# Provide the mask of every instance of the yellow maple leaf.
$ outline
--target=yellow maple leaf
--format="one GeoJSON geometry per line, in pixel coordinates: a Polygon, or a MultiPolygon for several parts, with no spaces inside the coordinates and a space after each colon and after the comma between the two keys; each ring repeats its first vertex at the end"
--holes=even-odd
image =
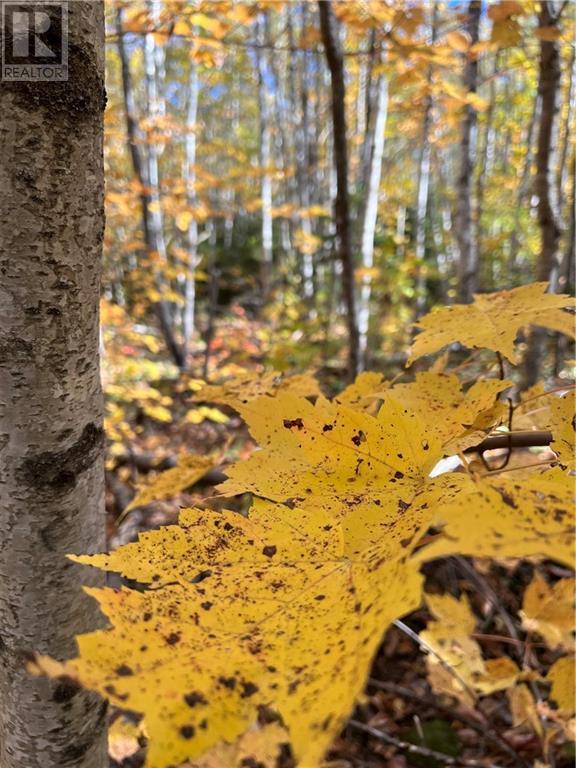
{"type": "Polygon", "coordinates": [[[417,325],[422,332],[416,337],[408,365],[421,357],[438,351],[449,344],[459,342],[467,347],[489,349],[500,353],[510,361],[517,362],[514,341],[519,330],[530,325],[537,325],[569,335],[573,337],[575,333],[574,315],[563,310],[576,305],[570,296],[545,293],[548,284],[541,282],[502,292],[475,295],[473,304],[443,307],[426,315],[417,325]]]}
{"type": "Polygon", "coordinates": [[[260,398],[237,408],[248,422],[251,433],[262,448],[245,461],[226,469],[228,479],[218,488],[224,495],[232,495],[246,491],[280,502],[290,499],[296,504],[330,511],[331,515],[346,514],[353,510],[358,514],[365,514],[388,521],[385,510],[397,520],[399,503],[409,504],[414,491],[426,478],[441,454],[439,440],[417,415],[390,399],[386,400],[376,417],[353,410],[319,397],[314,404],[287,393],[279,393],[274,399],[260,398]]]}
{"type": "Polygon", "coordinates": [[[312,375],[306,374],[287,376],[277,372],[272,372],[263,376],[252,373],[233,378],[229,381],[219,385],[204,385],[200,391],[194,395],[193,400],[200,402],[211,402],[225,404],[235,409],[261,396],[271,397],[280,392],[288,392],[305,397],[314,397],[321,394],[318,383],[312,375]]]}
{"type": "Polygon", "coordinates": [[[440,595],[426,595],[426,602],[436,621],[429,622],[426,630],[420,632],[420,637],[431,651],[426,659],[429,680],[432,687],[439,693],[446,693],[469,705],[474,703],[476,695],[485,695],[508,688],[515,683],[522,673],[514,661],[507,657],[496,659],[484,660],[479,644],[472,637],[476,624],[476,619],[470,608],[468,600],[465,596],[457,599],[448,594],[440,595]]]}
{"type": "Polygon", "coordinates": [[[152,480],[142,484],[138,489],[135,497],[125,509],[125,513],[137,507],[146,505],[152,502],[176,496],[181,492],[202,478],[207,471],[219,463],[221,457],[215,456],[186,455],[178,459],[177,466],[164,471],[155,476],[152,480]]]}
{"type": "MultiPolygon", "coordinates": [[[[344,528],[330,517],[260,501],[245,519],[237,513],[190,510],[182,514],[181,524],[143,535],[138,545],[128,545],[108,555],[76,559],[122,572],[155,587],[145,593],[128,590],[88,589],[115,626],[78,637],[79,657],[57,669],[109,697],[115,705],[144,713],[146,729],[150,737],[149,767],[158,768],[200,755],[223,741],[233,741],[256,722],[259,706],[272,707],[283,718],[294,754],[302,766],[316,766],[360,693],[383,629],[403,613],[419,605],[421,581],[417,568],[385,534],[352,559],[346,552],[344,528]]],[[[37,665],[54,674],[54,662],[40,658],[37,665]]]]}
{"type": "Polygon", "coordinates": [[[416,373],[415,381],[407,384],[396,384],[390,392],[391,396],[416,413],[426,413],[429,417],[434,419],[437,432],[447,451],[458,452],[471,445],[502,420],[508,408],[502,403],[496,401],[497,395],[510,386],[512,382],[496,380],[482,380],[474,383],[466,392],[462,392],[462,385],[455,374],[426,372],[416,373]]]}
{"type": "Polygon", "coordinates": [[[575,588],[573,579],[561,579],[553,585],[549,585],[540,573],[536,572],[531,582],[525,590],[522,609],[520,613],[523,628],[528,632],[536,632],[543,637],[549,647],[553,649],[560,647],[567,649],[574,649],[574,630],[575,588]]]}
{"type": "Polygon", "coordinates": [[[551,447],[558,456],[563,466],[573,469],[575,465],[575,431],[576,425],[575,406],[576,392],[573,390],[559,397],[552,395],[549,403],[551,412],[550,427],[554,437],[551,447]]]}
{"type": "Polygon", "coordinates": [[[377,406],[380,395],[388,386],[382,374],[374,372],[365,371],[359,374],[353,383],[348,386],[334,398],[335,402],[345,406],[373,413],[377,406]]]}
{"type": "Polygon", "coordinates": [[[512,716],[513,727],[523,727],[528,726],[537,734],[541,737],[543,736],[543,727],[538,712],[536,703],[532,694],[528,686],[524,684],[520,684],[511,688],[506,691],[512,716]]]}
{"type": "Polygon", "coordinates": [[[559,659],[553,664],[548,673],[547,678],[552,684],[550,697],[557,705],[560,712],[567,717],[574,715],[576,708],[576,697],[575,682],[576,676],[575,661],[573,656],[566,656],[559,659]]]}
{"type": "Polygon", "coordinates": [[[249,730],[232,744],[222,743],[207,752],[200,758],[184,764],[181,768],[221,768],[225,766],[256,766],[260,768],[276,768],[281,763],[282,751],[282,745],[289,742],[289,736],[282,726],[275,722],[249,730]]]}
{"type": "Polygon", "coordinates": [[[424,560],[456,554],[461,554],[479,557],[527,557],[534,556],[549,557],[573,567],[574,493],[573,478],[556,468],[538,475],[518,480],[498,478],[474,478],[461,474],[451,475],[446,489],[442,488],[436,501],[439,518],[445,522],[442,534],[416,555],[424,560]]]}

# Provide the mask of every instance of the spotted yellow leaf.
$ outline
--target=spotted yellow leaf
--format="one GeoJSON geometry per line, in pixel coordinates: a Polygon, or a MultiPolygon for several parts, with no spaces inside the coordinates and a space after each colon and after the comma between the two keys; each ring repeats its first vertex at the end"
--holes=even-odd
{"type": "Polygon", "coordinates": [[[547,283],[535,283],[508,291],[475,295],[473,304],[443,307],[426,315],[417,325],[421,331],[415,339],[409,363],[425,355],[433,354],[449,344],[459,342],[466,347],[489,349],[499,353],[512,362],[518,361],[514,343],[518,332],[527,326],[536,325],[575,337],[574,315],[564,310],[575,305],[574,299],[568,296],[546,293],[547,283]]]}
{"type": "Polygon", "coordinates": [[[232,742],[255,725],[261,707],[273,708],[284,721],[293,753],[303,766],[316,766],[344,722],[361,689],[385,627],[420,601],[421,581],[417,566],[385,531],[354,556],[346,553],[346,529],[331,517],[259,501],[246,519],[237,513],[187,510],[178,525],[143,535],[138,545],[128,545],[109,555],[75,559],[113,569],[154,587],[146,592],[89,589],[113,624],[109,629],[78,637],[79,657],[59,670],[108,697],[117,706],[143,713],[150,744],[147,767],[160,768],[202,755],[223,741],[232,742]]]}
{"type": "Polygon", "coordinates": [[[315,397],[321,394],[318,383],[314,377],[308,374],[288,376],[275,372],[264,375],[250,374],[232,379],[220,385],[212,385],[206,384],[199,392],[194,395],[193,400],[200,402],[212,402],[227,405],[237,410],[239,406],[244,405],[262,396],[272,397],[281,392],[290,392],[296,396],[309,397],[315,397]]]}
{"type": "Polygon", "coordinates": [[[423,560],[456,554],[484,557],[527,557],[534,556],[549,557],[573,567],[574,505],[574,485],[572,477],[556,468],[547,472],[519,480],[497,476],[493,478],[477,479],[461,474],[451,474],[446,491],[442,490],[443,498],[438,500],[439,516],[445,523],[441,534],[417,555],[423,560]]]}
{"type": "Polygon", "coordinates": [[[125,512],[152,502],[173,497],[200,480],[210,469],[218,464],[220,460],[219,456],[185,455],[178,460],[177,466],[164,471],[155,476],[151,481],[142,484],[138,489],[135,497],[126,508],[125,512]]]}
{"type": "Polygon", "coordinates": [[[505,404],[497,400],[497,396],[512,385],[510,381],[490,380],[476,381],[465,393],[459,380],[455,374],[424,372],[416,373],[415,381],[407,384],[397,384],[390,390],[390,396],[416,413],[425,413],[434,420],[437,433],[447,451],[457,452],[479,441],[483,435],[504,420],[507,410],[505,404]]]}

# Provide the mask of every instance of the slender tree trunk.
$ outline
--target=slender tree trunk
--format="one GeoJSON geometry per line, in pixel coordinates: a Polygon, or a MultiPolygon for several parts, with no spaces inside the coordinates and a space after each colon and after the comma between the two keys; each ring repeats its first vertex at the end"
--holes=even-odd
{"type": "MultiPolygon", "coordinates": [[[[470,302],[477,287],[477,258],[472,195],[472,186],[475,162],[477,122],[477,113],[473,105],[467,104],[464,108],[464,113],[461,125],[460,154],[460,168],[457,186],[456,228],[459,251],[458,292],[459,301],[466,303],[470,302]]],[[[481,11],[481,0],[469,0],[468,11],[467,30],[472,44],[478,42],[481,11]]],[[[477,89],[478,75],[478,63],[473,55],[468,54],[464,70],[464,85],[468,93],[475,93],[477,89]]]]}
{"type": "Polygon", "coordinates": [[[259,19],[258,24],[259,31],[258,38],[259,46],[256,47],[256,56],[258,80],[258,92],[260,143],[261,199],[261,276],[262,298],[264,305],[270,296],[273,259],[272,185],[272,180],[270,172],[271,158],[271,125],[268,87],[268,70],[265,50],[259,47],[265,43],[264,19],[259,19]]]}
{"type": "Polygon", "coordinates": [[[513,282],[515,282],[515,277],[518,270],[516,261],[521,242],[520,223],[521,212],[527,197],[530,185],[530,178],[532,166],[534,137],[536,125],[539,121],[540,111],[540,94],[537,92],[535,97],[526,135],[526,157],[525,155],[517,196],[514,214],[514,221],[512,233],[510,241],[510,252],[508,258],[508,268],[513,282]]]}
{"type": "Polygon", "coordinates": [[[34,650],[63,660],[76,654],[74,635],[94,629],[100,619],[95,603],[81,592],[80,583],[100,584],[98,574],[68,561],[65,554],[95,552],[104,549],[104,490],[102,400],[99,370],[98,310],[104,218],[103,207],[104,3],[94,1],[69,3],[69,82],[2,82],[0,89],[0,187],[0,270],[2,277],[0,296],[0,568],[0,767],[5,768],[100,768],[106,766],[106,703],[70,683],[34,677],[26,671],[26,658],[34,650]]]}
{"type": "MultiPolygon", "coordinates": [[[[538,88],[541,104],[536,156],[536,169],[534,189],[538,199],[537,208],[538,221],[541,234],[541,241],[536,270],[536,276],[539,281],[550,281],[550,292],[555,292],[558,286],[559,270],[560,217],[558,208],[557,189],[554,179],[554,171],[556,167],[555,156],[557,148],[559,100],[561,78],[560,55],[558,40],[540,39],[539,78],[538,88]]],[[[547,332],[542,329],[535,329],[531,335],[528,349],[524,363],[524,386],[529,387],[539,379],[546,348],[547,332]]],[[[545,29],[556,28],[559,21],[553,0],[543,0],[539,14],[539,27],[545,29]]]]}
{"type": "Polygon", "coordinates": [[[476,179],[476,222],[475,231],[476,243],[475,247],[479,263],[483,263],[482,255],[484,234],[483,217],[486,181],[493,169],[495,132],[493,124],[497,96],[495,86],[495,80],[498,69],[498,54],[495,54],[493,62],[492,71],[490,76],[489,105],[484,117],[484,128],[482,140],[478,139],[480,157],[476,179]]]}
{"type": "Polygon", "coordinates": [[[379,77],[374,129],[372,133],[372,144],[367,187],[364,207],[361,240],[361,252],[362,266],[365,271],[362,277],[358,310],[359,356],[359,367],[363,370],[366,366],[366,359],[370,313],[370,303],[372,288],[372,280],[370,272],[374,264],[374,242],[378,212],[378,205],[384,149],[388,102],[388,85],[387,78],[383,72],[379,77]]]}
{"type": "MultiPolygon", "coordinates": [[[[310,189],[313,185],[313,180],[309,172],[307,147],[309,142],[307,134],[309,125],[308,108],[308,103],[306,51],[299,56],[301,63],[301,111],[298,107],[296,61],[294,55],[290,55],[288,65],[288,90],[291,107],[290,119],[292,126],[294,147],[295,185],[297,197],[296,202],[300,209],[308,209],[311,201],[310,194],[310,189]]],[[[304,297],[310,307],[310,316],[314,315],[313,303],[315,294],[314,285],[314,267],[312,255],[306,252],[301,254],[299,262],[304,297]]],[[[300,227],[307,237],[312,236],[312,224],[310,216],[298,213],[294,217],[294,224],[300,227]]],[[[294,46],[294,35],[290,4],[287,8],[287,27],[289,46],[294,46]]],[[[306,9],[305,4],[301,9],[303,29],[306,22],[306,9]]]]}
{"type": "MultiPolygon", "coordinates": [[[[134,93],[128,55],[124,43],[124,36],[122,18],[122,9],[118,8],[116,18],[116,27],[118,43],[118,49],[121,65],[122,84],[128,146],[135,176],[139,183],[142,220],[142,226],[146,250],[148,254],[159,252],[157,240],[158,223],[152,211],[149,172],[149,163],[144,161],[140,150],[139,131],[135,108],[134,93]]],[[[167,348],[174,362],[181,368],[184,364],[184,357],[180,346],[174,336],[168,304],[164,301],[155,302],[154,309],[167,348]]],[[[151,75],[155,73],[154,58],[149,56],[148,63],[151,75]]],[[[162,288],[160,277],[155,275],[157,288],[162,288]]],[[[153,54],[152,48],[149,54],[153,54]]]]}
{"type": "Polygon", "coordinates": [[[194,330],[195,300],[195,274],[197,263],[198,237],[198,226],[195,208],[197,204],[196,183],[197,118],[198,112],[199,82],[196,61],[192,57],[189,64],[187,118],[186,149],[186,156],[184,174],[187,204],[192,210],[192,215],[187,230],[188,259],[185,286],[185,297],[183,323],[183,356],[186,361],[190,350],[190,344],[194,330]]]}
{"type": "Polygon", "coordinates": [[[354,276],[354,267],[352,249],[348,179],[348,162],[346,128],[344,66],[342,52],[338,38],[337,23],[333,13],[331,0],[319,0],[318,4],[322,37],[328,66],[331,77],[332,113],[334,152],[334,159],[337,181],[337,190],[335,204],[335,214],[339,256],[342,267],[342,284],[347,317],[349,349],[348,358],[348,373],[351,380],[355,377],[359,368],[359,337],[356,319],[354,276]]]}
{"type": "MultiPolygon", "coordinates": [[[[426,230],[430,177],[431,148],[430,143],[430,132],[432,121],[433,98],[432,93],[432,69],[430,65],[427,70],[427,89],[425,97],[421,139],[418,162],[417,178],[415,237],[415,253],[417,266],[416,285],[417,289],[416,298],[416,320],[424,313],[426,305],[426,283],[424,265],[426,253],[426,230]]],[[[437,6],[434,2],[430,12],[430,45],[434,44],[436,37],[436,26],[437,6]]]]}
{"type": "MultiPolygon", "coordinates": [[[[560,227],[558,203],[554,181],[555,155],[557,147],[559,99],[561,75],[560,58],[560,48],[557,40],[540,40],[539,81],[538,88],[541,100],[540,123],[538,133],[534,190],[538,198],[537,210],[541,236],[541,244],[537,267],[537,280],[550,281],[551,289],[555,290],[558,277],[558,249],[560,238],[560,227]]],[[[549,0],[543,0],[539,16],[539,27],[547,29],[557,26],[558,19],[554,11],[554,3],[549,0]]]]}

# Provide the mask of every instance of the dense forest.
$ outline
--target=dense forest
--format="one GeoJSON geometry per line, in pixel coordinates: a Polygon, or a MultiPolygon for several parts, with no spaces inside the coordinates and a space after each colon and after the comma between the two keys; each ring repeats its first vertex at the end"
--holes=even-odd
{"type": "Polygon", "coordinates": [[[576,141],[576,5],[570,0],[40,0],[9,4],[2,0],[2,74],[0,92],[0,768],[568,768],[575,763],[574,585],[576,141]],[[35,79],[25,67],[51,65],[57,50],[65,77],[35,79]]]}

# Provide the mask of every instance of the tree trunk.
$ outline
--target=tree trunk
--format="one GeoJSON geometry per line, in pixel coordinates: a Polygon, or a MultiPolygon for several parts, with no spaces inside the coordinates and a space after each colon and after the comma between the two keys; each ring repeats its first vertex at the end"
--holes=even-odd
{"type": "MultiPolygon", "coordinates": [[[[466,103],[461,125],[460,154],[460,168],[457,187],[456,228],[459,251],[458,296],[460,301],[466,303],[470,302],[477,287],[477,263],[476,240],[474,233],[474,221],[472,201],[472,184],[475,164],[477,121],[477,113],[474,106],[466,103]]],[[[466,26],[472,45],[478,42],[481,11],[481,0],[470,0],[468,7],[468,18],[466,26]]],[[[468,52],[464,72],[464,85],[468,93],[476,93],[478,78],[478,60],[468,52]]]]}
{"type": "Polygon", "coordinates": [[[185,361],[188,356],[195,323],[195,308],[196,292],[195,288],[198,244],[198,225],[195,208],[197,204],[196,182],[197,124],[199,89],[199,81],[196,61],[191,57],[189,66],[186,138],[186,150],[184,176],[187,204],[192,210],[192,216],[187,228],[188,254],[187,273],[185,281],[185,296],[183,326],[183,347],[182,354],[185,361]]]}
{"type": "MultiPolygon", "coordinates": [[[[135,110],[134,94],[128,56],[124,43],[124,33],[122,19],[122,8],[118,7],[116,18],[116,26],[118,50],[121,64],[121,73],[128,146],[135,176],[139,184],[143,234],[146,250],[149,255],[156,252],[163,246],[163,239],[158,243],[158,222],[153,210],[149,176],[149,161],[145,162],[140,149],[142,143],[135,110]]],[[[184,354],[174,336],[168,303],[162,300],[154,303],[154,310],[167,348],[176,365],[182,368],[184,364],[184,354]]],[[[149,52],[148,65],[151,77],[155,75],[155,66],[153,56],[153,42],[149,52]]],[[[162,281],[155,271],[155,280],[157,288],[161,291],[162,281]]],[[[160,214],[160,225],[162,220],[160,214]]]]}
{"type": "Polygon", "coordinates": [[[98,354],[98,312],[104,219],[103,206],[104,13],[101,1],[69,3],[69,82],[3,82],[1,86],[0,200],[1,283],[0,298],[0,490],[0,768],[103,768],[106,764],[106,703],[69,683],[30,676],[25,667],[26,656],[35,650],[62,659],[75,655],[74,635],[95,628],[99,615],[94,601],[81,593],[80,583],[99,584],[101,576],[69,561],[65,554],[97,552],[105,549],[103,496],[104,490],[102,404],[98,354]]]}
{"type": "MultiPolygon", "coordinates": [[[[424,314],[426,306],[426,285],[425,268],[426,244],[426,227],[428,216],[428,206],[430,179],[431,152],[430,135],[432,120],[433,99],[432,94],[432,66],[428,65],[427,71],[421,139],[418,160],[417,172],[415,236],[416,278],[416,320],[424,314]]],[[[430,10],[430,18],[429,25],[430,33],[429,44],[433,46],[436,39],[437,7],[435,2],[430,10]]]]}
{"type": "MultiPolygon", "coordinates": [[[[558,274],[558,249],[560,237],[558,202],[554,180],[556,142],[558,135],[558,120],[560,83],[561,79],[560,50],[558,40],[540,39],[539,80],[538,90],[541,101],[540,121],[537,144],[534,190],[538,198],[537,211],[541,235],[541,244],[537,267],[537,280],[550,281],[551,289],[555,290],[558,274]]],[[[542,2],[539,17],[539,28],[548,29],[557,26],[558,19],[554,12],[552,0],[542,2]]]]}
{"type": "Polygon", "coordinates": [[[340,261],[342,266],[342,285],[347,318],[349,348],[348,357],[348,373],[350,380],[356,376],[359,366],[359,337],[356,319],[354,274],[351,233],[348,176],[348,161],[346,127],[344,70],[343,56],[338,36],[331,0],[318,0],[321,31],[326,58],[331,77],[331,105],[333,129],[334,155],[337,183],[335,206],[336,231],[340,261]]]}
{"type": "MultiPolygon", "coordinates": [[[[560,48],[557,40],[540,39],[539,75],[538,91],[541,103],[536,155],[536,171],[534,183],[534,191],[538,199],[537,212],[541,236],[541,242],[536,271],[537,281],[549,281],[551,293],[558,289],[559,269],[559,245],[561,233],[556,184],[554,178],[558,131],[559,96],[561,79],[560,48]]],[[[524,362],[524,372],[523,383],[525,387],[532,386],[538,380],[546,350],[548,334],[545,330],[538,328],[532,332],[527,353],[524,362]]],[[[548,29],[558,27],[559,15],[555,12],[553,0],[543,0],[539,14],[539,28],[548,29]]]]}
{"type": "Polygon", "coordinates": [[[386,75],[381,72],[378,82],[378,90],[374,128],[372,132],[372,141],[367,186],[363,211],[363,217],[361,239],[361,250],[362,266],[365,271],[362,277],[360,292],[358,313],[359,353],[359,368],[364,369],[366,365],[366,359],[370,313],[370,303],[372,284],[372,280],[370,272],[374,264],[374,240],[377,221],[379,196],[384,148],[388,101],[388,84],[386,75]]]}
{"type": "Polygon", "coordinates": [[[258,22],[258,45],[255,50],[258,80],[258,92],[260,148],[261,197],[261,272],[262,301],[264,305],[269,299],[271,287],[273,255],[272,185],[272,180],[270,172],[271,158],[271,126],[268,89],[269,85],[267,81],[268,73],[265,50],[259,46],[265,46],[265,34],[264,21],[262,17],[258,22]]]}

